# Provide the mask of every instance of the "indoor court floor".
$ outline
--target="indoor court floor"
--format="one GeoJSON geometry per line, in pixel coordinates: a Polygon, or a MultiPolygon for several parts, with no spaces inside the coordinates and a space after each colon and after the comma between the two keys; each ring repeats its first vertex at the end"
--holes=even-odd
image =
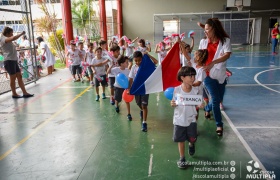
{"type": "MultiPolygon", "coordinates": [[[[217,137],[214,119],[205,120],[203,110],[200,110],[198,125],[198,139],[196,143],[196,154],[192,157],[186,154],[189,165],[186,170],[178,169],[176,162],[179,157],[177,144],[172,141],[173,126],[172,122],[173,110],[169,102],[162,93],[150,94],[148,120],[148,133],[141,132],[139,109],[134,101],[131,103],[132,121],[127,121],[125,104],[121,103],[119,115],[115,111],[114,106],[110,105],[109,98],[95,102],[95,89],[90,86],[88,82],[72,82],[69,69],[58,70],[53,74],[27,86],[28,91],[35,94],[35,97],[27,99],[11,99],[11,93],[0,95],[0,180],[23,180],[44,179],[67,180],[77,179],[81,180],[106,179],[195,179],[223,179],[245,179],[248,174],[248,163],[252,160],[258,162],[263,171],[274,171],[276,179],[280,179],[280,140],[280,122],[279,118],[280,100],[280,55],[273,56],[270,52],[270,47],[264,46],[236,46],[227,66],[234,73],[229,79],[224,100],[225,111],[222,111],[224,124],[224,137],[217,137]]],[[[107,98],[109,93],[108,88],[106,92],[107,98]]]]}

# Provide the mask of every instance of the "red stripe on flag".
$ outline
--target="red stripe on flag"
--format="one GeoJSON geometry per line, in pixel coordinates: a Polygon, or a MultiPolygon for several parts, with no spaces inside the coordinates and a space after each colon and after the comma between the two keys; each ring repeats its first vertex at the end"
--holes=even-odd
{"type": "Polygon", "coordinates": [[[177,73],[181,66],[180,64],[179,49],[179,43],[177,42],[172,48],[162,62],[162,72],[163,90],[164,90],[170,87],[175,87],[181,84],[181,82],[179,81],[177,81],[177,73]]]}

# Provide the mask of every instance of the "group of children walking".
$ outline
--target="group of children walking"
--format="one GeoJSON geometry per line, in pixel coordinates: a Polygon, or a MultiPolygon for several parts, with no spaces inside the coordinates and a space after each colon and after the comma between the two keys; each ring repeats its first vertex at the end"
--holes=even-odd
{"type": "MultiPolygon", "coordinates": [[[[102,86],[102,99],[106,99],[105,90],[109,81],[110,93],[110,103],[115,106],[115,110],[118,114],[120,112],[119,105],[122,100],[122,95],[125,89],[118,84],[115,77],[120,73],[124,74],[129,80],[129,86],[126,90],[129,92],[142,61],[143,55],[147,54],[153,62],[155,64],[162,61],[172,47],[171,43],[168,48],[165,42],[161,42],[161,44],[156,47],[155,52],[159,54],[159,61],[147,53],[151,51],[150,45],[143,39],[139,39],[137,48],[134,47],[134,41],[138,39],[137,37],[135,40],[126,42],[124,47],[120,47],[116,42],[112,42],[110,46],[110,52],[106,51],[107,46],[107,42],[103,40],[99,41],[99,46],[94,48],[93,43],[89,43],[87,53],[83,48],[83,42],[78,42],[78,48],[75,47],[75,42],[72,43],[67,55],[71,64],[71,71],[74,81],[83,81],[82,74],[82,68],[83,62],[87,64],[86,68],[87,74],[91,84],[95,85],[96,93],[96,101],[100,100],[99,86],[102,86]],[[125,47],[127,56],[123,56],[125,47]],[[75,78],[77,74],[78,79],[75,78]]],[[[208,56],[207,50],[196,50],[192,59],[191,56],[191,52],[193,48],[193,36],[192,39],[192,44],[191,46],[182,42],[179,37],[177,42],[180,44],[180,61],[182,66],[178,72],[177,80],[181,82],[181,86],[175,87],[173,100],[171,102],[171,106],[174,107],[174,114],[173,118],[174,130],[173,140],[178,143],[180,158],[177,164],[179,168],[186,168],[185,153],[185,141],[189,141],[189,155],[195,155],[195,142],[197,138],[197,127],[196,122],[198,118],[198,109],[202,107],[192,105],[186,106],[178,105],[175,100],[177,94],[186,95],[203,95],[203,89],[202,84],[206,75],[206,74],[203,68],[208,56]]],[[[145,95],[135,95],[136,104],[140,107],[140,115],[142,122],[142,131],[147,132],[148,128],[147,123],[149,93],[145,95]]],[[[132,121],[132,116],[130,110],[130,103],[126,102],[128,120],[132,121]]]]}

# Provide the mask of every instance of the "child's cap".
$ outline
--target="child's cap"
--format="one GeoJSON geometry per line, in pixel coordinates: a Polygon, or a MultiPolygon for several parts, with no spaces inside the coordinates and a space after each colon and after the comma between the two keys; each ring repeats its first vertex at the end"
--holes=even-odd
{"type": "Polygon", "coordinates": [[[73,40],[71,40],[70,43],[72,45],[76,45],[75,41],[73,40]]]}

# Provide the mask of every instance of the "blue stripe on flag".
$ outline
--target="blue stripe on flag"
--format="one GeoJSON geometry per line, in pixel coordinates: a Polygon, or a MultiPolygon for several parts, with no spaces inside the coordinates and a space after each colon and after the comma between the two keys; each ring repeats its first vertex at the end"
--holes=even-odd
{"type": "Polygon", "coordinates": [[[139,68],[130,90],[130,94],[135,95],[145,95],[146,93],[145,85],[144,83],[148,78],[154,71],[156,69],[155,65],[151,59],[150,59],[148,55],[145,54],[142,59],[142,61],[139,68]]]}

